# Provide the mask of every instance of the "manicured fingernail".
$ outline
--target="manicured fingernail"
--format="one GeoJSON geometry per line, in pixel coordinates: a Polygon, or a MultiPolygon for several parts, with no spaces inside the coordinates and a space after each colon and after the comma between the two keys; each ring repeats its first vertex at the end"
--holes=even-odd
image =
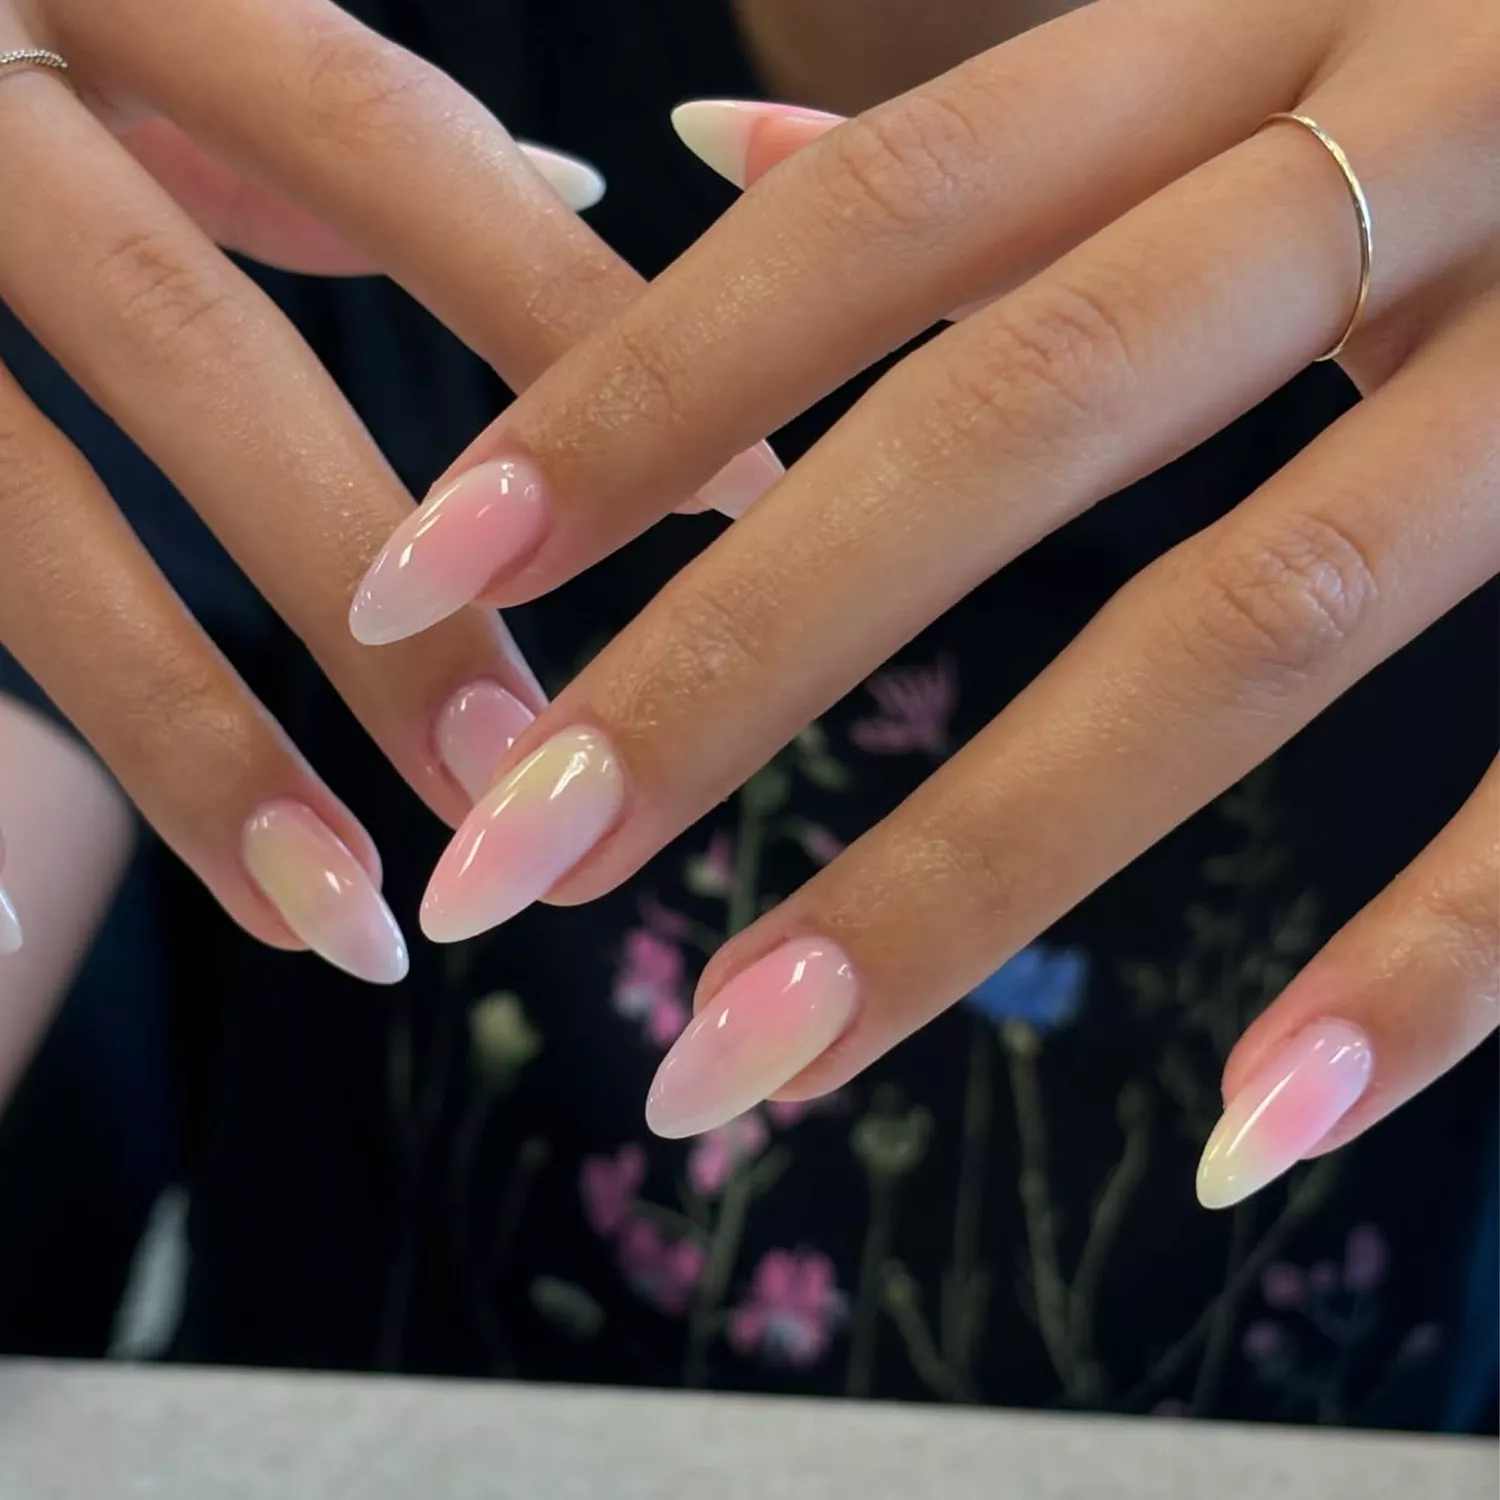
{"type": "Polygon", "coordinates": [[[778,161],[843,121],[841,117],[820,111],[753,101],[704,100],[682,104],[672,111],[672,124],[683,144],[712,169],[741,189],[778,161]]]}
{"type": "Polygon", "coordinates": [[[600,734],[585,729],[569,729],[548,740],[490,790],[472,812],[437,865],[420,912],[423,932],[435,942],[459,942],[503,923],[541,897],[582,858],[614,822],[624,798],[624,775],[612,749],[600,734]]]}
{"type": "Polygon", "coordinates": [[[808,1067],[847,1029],[858,1005],[858,987],[850,961],[840,949],[824,940],[803,938],[786,943],[735,976],[691,1022],[661,1064],[648,1095],[646,1117],[649,1128],[661,1137],[680,1138],[716,1128],[762,1102],[808,1067]]]}
{"type": "Polygon", "coordinates": [[[350,611],[350,627],[357,640],[373,646],[407,638],[443,620],[477,598],[496,575],[525,559],[542,540],[549,518],[544,484],[530,465],[515,459],[480,464],[434,494],[396,531],[361,583],[350,611]]]}
{"type": "Polygon", "coordinates": [[[496,771],[521,733],[533,722],[535,716],[524,703],[494,682],[480,681],[456,693],[439,715],[436,731],[437,744],[443,763],[472,801],[477,801],[489,788],[496,771]]]}
{"type": "Polygon", "coordinates": [[[10,955],[20,950],[23,942],[23,933],[18,914],[6,890],[0,885],[0,956],[10,955]]]}
{"type": "Polygon", "coordinates": [[[604,195],[607,186],[601,173],[589,163],[572,155],[530,143],[520,143],[523,152],[543,177],[576,213],[597,205],[604,195]]]}
{"type": "Polygon", "coordinates": [[[262,806],[247,823],[243,837],[243,857],[251,877],[294,934],[328,962],[362,980],[377,984],[395,984],[409,971],[407,949],[399,927],[368,873],[344,844],[309,807],[290,801],[279,801],[262,806]]]}
{"type": "Polygon", "coordinates": [[[1229,1103],[1206,1147],[1196,1176],[1199,1201],[1211,1210],[1229,1207],[1265,1187],[1312,1151],[1363,1095],[1370,1081],[1374,1059],[1369,1040],[1360,1029],[1343,1021],[1325,1020],[1306,1028],[1245,1084],[1229,1103]]]}
{"type": "Polygon", "coordinates": [[[701,509],[714,509],[734,520],[741,517],[785,475],[785,469],[768,444],[763,442],[734,458],[712,479],[700,489],[696,498],[701,509]]]}

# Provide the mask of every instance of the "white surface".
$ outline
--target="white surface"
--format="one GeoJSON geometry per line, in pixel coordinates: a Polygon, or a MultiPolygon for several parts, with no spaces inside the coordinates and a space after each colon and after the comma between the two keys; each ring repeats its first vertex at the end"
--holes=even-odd
{"type": "Polygon", "coordinates": [[[0,1497],[7,1500],[412,1500],[782,1500],[1206,1500],[1496,1500],[1498,1450],[1488,1442],[1348,1436],[1304,1431],[947,1410],[506,1386],[0,1363],[0,1497]]]}

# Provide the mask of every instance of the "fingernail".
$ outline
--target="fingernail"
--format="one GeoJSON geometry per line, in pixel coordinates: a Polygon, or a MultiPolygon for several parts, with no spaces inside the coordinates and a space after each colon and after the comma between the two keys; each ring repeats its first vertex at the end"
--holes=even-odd
{"type": "Polygon", "coordinates": [[[481,464],[433,495],[396,531],[362,581],[350,611],[350,627],[356,639],[371,646],[407,638],[443,620],[476,599],[497,574],[523,560],[540,542],[547,527],[548,509],[544,484],[531,466],[515,459],[481,464]]]}
{"type": "Polygon", "coordinates": [[[582,159],[553,149],[522,142],[521,149],[538,171],[573,210],[579,212],[594,206],[603,198],[606,188],[605,180],[598,170],[582,159]]]}
{"type": "Polygon", "coordinates": [[[851,963],[840,949],[824,940],[803,938],[785,944],[734,977],[692,1021],[660,1065],[645,1106],[648,1127],[660,1137],[679,1138],[708,1131],[744,1113],[787,1084],[826,1051],[846,1029],[858,1006],[858,988],[851,963]]]}
{"type": "Polygon", "coordinates": [[[615,820],[624,798],[624,776],[614,753],[600,734],[582,728],[558,733],[530,755],[486,794],[460,829],[434,871],[421,911],[422,930],[433,942],[462,941],[501,924],[540,898],[587,853],[615,820]]]}
{"type": "Polygon", "coordinates": [[[399,927],[372,880],[351,852],[309,807],[290,801],[278,801],[261,807],[247,823],[243,838],[243,857],[252,879],[297,937],[328,962],[362,980],[376,984],[395,984],[409,971],[407,949],[399,927]]]}
{"type": "Polygon", "coordinates": [[[696,498],[699,508],[716,510],[732,519],[738,519],[785,475],[785,469],[767,442],[763,442],[735,457],[712,479],[700,489],[696,498]]]}
{"type": "Polygon", "coordinates": [[[1200,1203],[1210,1209],[1228,1208],[1263,1188],[1307,1155],[1364,1094],[1373,1071],[1373,1050],[1361,1029],[1341,1021],[1326,1019],[1303,1030],[1233,1097],[1209,1140],[1197,1171],[1197,1191],[1200,1203]]]}
{"type": "Polygon", "coordinates": [[[478,800],[490,787],[495,772],[521,733],[533,722],[535,715],[517,697],[491,681],[480,681],[456,693],[439,715],[435,733],[442,762],[473,802],[478,800]]]}
{"type": "Polygon", "coordinates": [[[706,100],[684,103],[672,111],[671,122],[680,139],[700,160],[741,190],[771,165],[843,121],[840,117],[826,112],[763,102],[718,100],[706,100]]]}
{"type": "Polygon", "coordinates": [[[7,956],[20,950],[23,943],[23,933],[18,914],[5,888],[0,885],[0,956],[7,956]]]}

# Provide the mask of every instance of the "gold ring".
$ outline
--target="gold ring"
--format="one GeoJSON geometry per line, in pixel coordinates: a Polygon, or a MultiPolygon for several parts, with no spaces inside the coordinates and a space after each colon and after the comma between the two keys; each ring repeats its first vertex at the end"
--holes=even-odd
{"type": "Polygon", "coordinates": [[[1360,240],[1360,270],[1358,291],[1353,311],[1342,335],[1330,350],[1317,358],[1316,362],[1325,362],[1335,358],[1343,351],[1362,320],[1371,288],[1373,256],[1373,240],[1371,214],[1366,194],[1343,149],[1317,122],[1307,115],[1291,112],[1278,112],[1267,117],[1261,128],[1278,121],[1293,122],[1308,131],[1330,154],[1343,176],[1355,210],[1360,240]]]}
{"type": "Polygon", "coordinates": [[[19,48],[0,52],[0,78],[9,73],[32,69],[44,69],[67,75],[69,69],[68,62],[58,53],[47,48],[19,48]]]}

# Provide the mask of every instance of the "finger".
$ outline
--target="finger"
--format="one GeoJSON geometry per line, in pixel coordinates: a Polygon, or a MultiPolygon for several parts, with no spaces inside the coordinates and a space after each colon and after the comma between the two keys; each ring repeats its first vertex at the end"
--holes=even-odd
{"type": "MultiPolygon", "coordinates": [[[[168,121],[155,117],[131,128],[120,137],[124,145],[215,242],[266,264],[306,274],[329,276],[377,275],[381,269],[371,256],[319,218],[217,161],[168,121]]],[[[592,207],[603,195],[604,181],[592,167],[576,158],[544,148],[522,145],[522,152],[574,211],[592,207]]]]}
{"type": "Polygon", "coordinates": [[[1269,111],[1286,107],[1322,42],[1308,6],[1242,9],[1228,26],[1221,7],[1190,0],[1164,6],[1096,5],[1009,44],[799,150],[736,206],[635,305],[543,380],[465,454],[391,548],[407,566],[371,574],[388,616],[411,629],[476,595],[511,604],[547,591],[627,541],[705,480],[752,426],[772,431],[852,374],[1001,280],[1019,281],[1156,189],[1251,134],[1269,111]],[[520,545],[497,527],[492,464],[524,460],[533,522],[520,545]],[[1175,99],[1170,117],[1159,109],[1164,89],[1175,99]],[[1087,100],[1087,108],[1059,109],[1058,100],[1087,100]]]}
{"type": "MultiPolygon", "coordinates": [[[[495,368],[513,389],[522,389],[585,333],[625,306],[644,286],[640,278],[570,211],[492,115],[445,74],[382,39],[326,0],[223,0],[209,7],[192,0],[121,0],[103,7],[90,0],[56,0],[51,11],[66,49],[83,74],[138,92],[220,160],[325,221],[410,291],[495,368]]],[[[757,444],[719,476],[704,475],[709,504],[736,515],[780,476],[781,467],[767,446],[757,444]]]]}
{"type": "Polygon", "coordinates": [[[1494,1031],[1500,1016],[1500,769],[1497,764],[1455,819],[1396,881],[1340,931],[1245,1034],[1225,1070],[1225,1114],[1207,1144],[1198,1173],[1198,1195],[1206,1207],[1225,1208],[1258,1191],[1297,1162],[1346,1144],[1444,1074],[1494,1031]]]}
{"type": "Polygon", "coordinates": [[[349,638],[347,602],[378,541],[410,510],[410,498],[316,358],[270,299],[211,245],[164,192],[57,81],[38,72],[12,76],[0,91],[0,191],[9,212],[0,252],[0,297],[185,494],[277,612],[305,642],[384,752],[439,816],[457,822],[472,802],[438,753],[436,727],[447,702],[479,682],[493,682],[533,710],[543,701],[494,616],[469,611],[427,642],[375,656],[349,638]]]}
{"type": "MultiPolygon", "coordinates": [[[[429,935],[479,931],[547,891],[553,900],[590,899],[617,883],[753,773],[776,750],[942,612],[1050,530],[1199,442],[1283,383],[1338,335],[1356,293],[1357,252],[1347,194],[1324,150],[1298,129],[1267,130],[1149,200],[992,309],[965,321],[906,360],[843,420],[756,511],[665,588],[628,631],[589,664],[527,741],[583,729],[610,746],[611,774],[570,782],[569,806],[580,809],[576,841],[546,843],[550,858],[528,865],[531,841],[498,834],[474,854],[473,840],[498,810],[489,800],[473,814],[433,877],[426,920],[429,935]]],[[[1391,269],[1372,305],[1398,295],[1420,266],[1393,229],[1382,240],[1391,269]]],[[[1408,180],[1372,179],[1377,202],[1398,211],[1408,180]]]]}
{"type": "Polygon", "coordinates": [[[1141,573],[1027,691],[893,815],[711,963],[700,990],[705,1003],[660,1084],[652,1118],[667,1133],[700,1129],[759,1087],[804,1099],[838,1086],[959,998],[1157,839],[1244,775],[1359,678],[1500,568],[1500,461],[1490,417],[1500,384],[1491,355],[1500,322],[1499,304],[1435,344],[1232,514],[1141,573]],[[719,1017],[738,1008],[742,1035],[734,1046],[717,1046],[719,1017]],[[789,987],[789,961],[808,962],[809,984],[797,994],[789,987]],[[1414,495],[1424,497],[1424,520],[1413,522],[1414,495]]]}
{"type": "MultiPolygon", "coordinates": [[[[248,932],[277,947],[309,946],[340,967],[373,982],[392,983],[406,972],[405,943],[378,893],[379,861],[362,827],[307,767],[175,597],[81,456],[30,404],[12,379],[0,369],[0,639],[92,744],[145,815],[248,932]]],[[[103,869],[111,820],[101,820],[98,866],[103,869]]],[[[83,897],[95,874],[83,872],[75,893],[83,897]]]]}

